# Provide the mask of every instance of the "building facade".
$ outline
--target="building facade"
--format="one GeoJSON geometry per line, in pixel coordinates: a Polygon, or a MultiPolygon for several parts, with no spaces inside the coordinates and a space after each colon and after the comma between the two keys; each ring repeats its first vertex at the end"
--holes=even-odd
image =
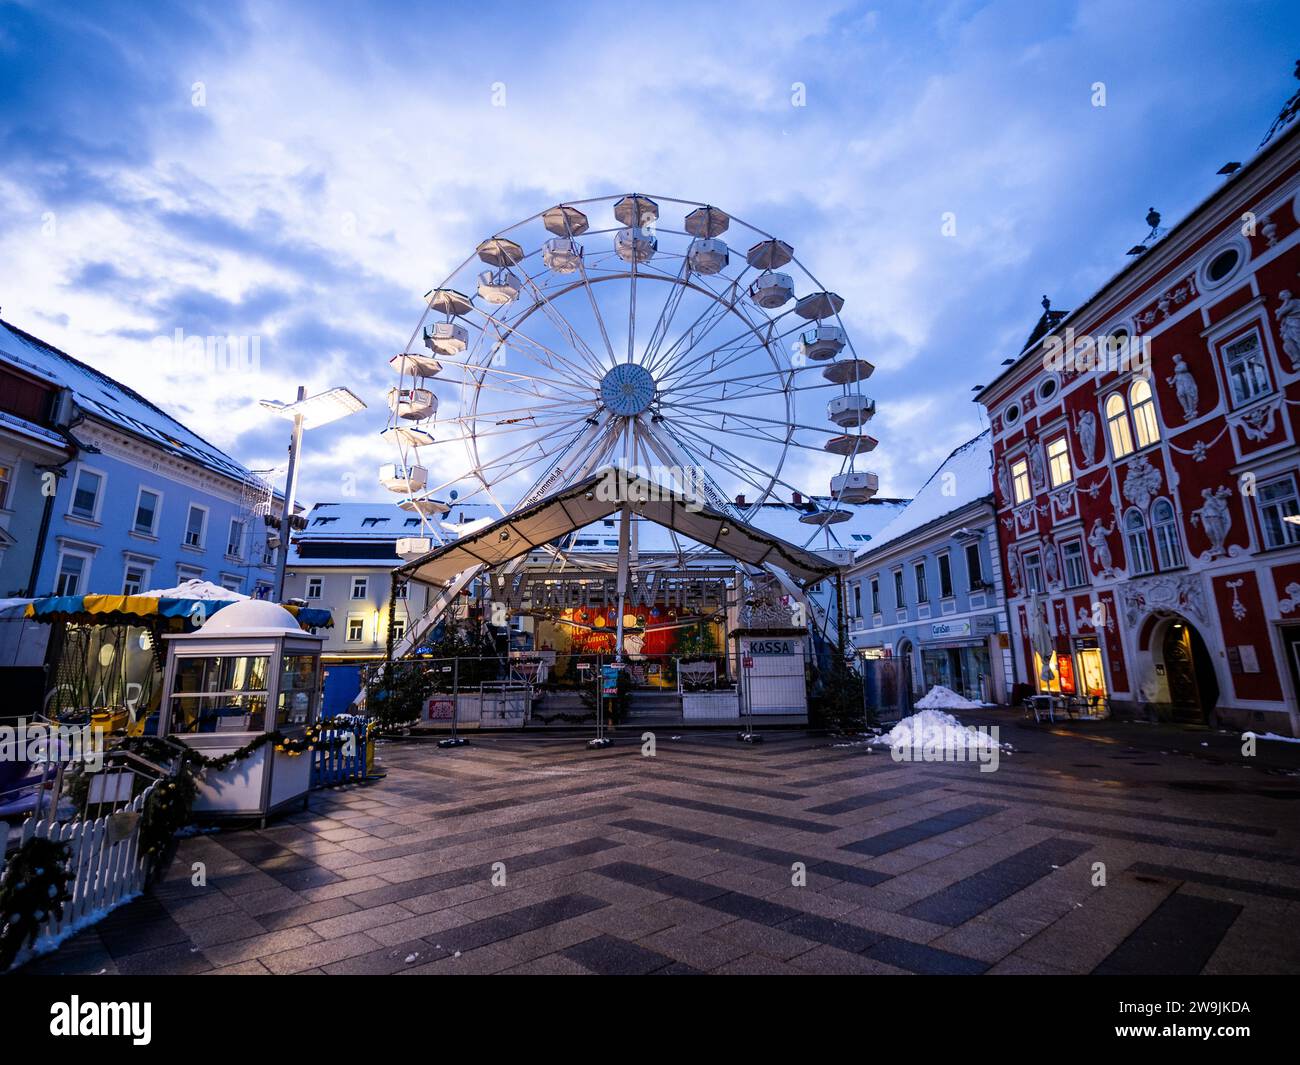
{"type": "Polygon", "coordinates": [[[913,698],[940,684],[971,700],[1007,703],[1017,678],[1009,639],[991,484],[990,435],[987,431],[954,451],[908,504],[855,557],[846,580],[848,629],[853,646],[863,659],[893,659],[900,663],[902,676],[913,698]]]}
{"type": "Polygon", "coordinates": [[[1008,580],[1015,651],[1025,673],[1040,689],[1104,695],[1115,712],[1217,723],[1300,736],[1300,525],[1297,430],[1300,421],[1300,195],[1300,127],[1292,126],[1169,231],[1149,238],[1131,263],[1072,313],[1046,310],[1024,348],[978,397],[991,419],[998,528],[1008,580]]]}
{"type": "MultiPolygon", "coordinates": [[[[248,595],[266,597],[272,591],[275,559],[263,517],[277,497],[258,477],[132,390],[12,325],[0,323],[0,560],[0,593],[9,598],[96,593],[121,595],[172,587],[186,579],[202,579],[248,595]]],[[[35,666],[43,661],[48,626],[11,620],[0,626],[0,652],[6,665],[35,666]]]]}

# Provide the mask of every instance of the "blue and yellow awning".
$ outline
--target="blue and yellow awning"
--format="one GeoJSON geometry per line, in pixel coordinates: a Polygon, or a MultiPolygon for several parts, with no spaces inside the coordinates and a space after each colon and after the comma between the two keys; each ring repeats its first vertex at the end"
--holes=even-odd
{"type": "MultiPolygon", "coordinates": [[[[24,612],[26,618],[52,623],[59,621],[82,624],[140,623],[162,619],[168,622],[166,627],[181,630],[197,629],[212,614],[238,600],[224,600],[162,597],[146,595],[122,595],[88,594],[79,596],[50,596],[37,599],[28,604],[24,612]]],[[[285,604],[284,608],[290,612],[304,629],[333,627],[330,610],[285,604]]]]}

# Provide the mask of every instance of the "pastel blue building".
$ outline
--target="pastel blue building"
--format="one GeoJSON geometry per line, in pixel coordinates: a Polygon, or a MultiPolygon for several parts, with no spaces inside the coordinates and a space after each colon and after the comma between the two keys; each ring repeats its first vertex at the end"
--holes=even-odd
{"type": "MultiPolygon", "coordinates": [[[[263,517],[277,503],[269,487],[251,472],[133,390],[11,324],[0,322],[0,598],[10,601],[46,595],[135,594],[198,579],[257,598],[271,595],[276,552],[263,517]]],[[[48,626],[20,621],[12,601],[0,626],[0,659],[5,667],[38,665],[43,662],[48,626]]]]}
{"type": "Polygon", "coordinates": [[[863,660],[892,659],[897,663],[904,699],[919,697],[936,685],[946,686],[967,699],[1006,703],[1017,680],[1008,638],[1008,625],[992,497],[990,435],[987,431],[953,451],[907,506],[879,531],[868,547],[857,553],[846,581],[848,628],[851,641],[863,660]]]}

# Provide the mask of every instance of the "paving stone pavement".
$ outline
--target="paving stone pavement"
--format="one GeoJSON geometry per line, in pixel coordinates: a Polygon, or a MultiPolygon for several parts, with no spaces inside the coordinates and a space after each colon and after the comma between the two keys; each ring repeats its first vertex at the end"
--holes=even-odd
{"type": "Polygon", "coordinates": [[[582,738],[522,735],[475,736],[467,747],[445,751],[426,741],[384,743],[380,751],[384,780],[313,793],[308,811],[289,814],[261,830],[228,828],[185,839],[163,882],[23,970],[26,974],[292,974],[537,973],[610,974],[785,973],[1219,973],[1300,973],[1300,778],[1247,765],[1137,749],[1112,739],[1012,727],[1002,735],[1017,748],[990,774],[971,764],[896,764],[887,752],[798,732],[771,733],[761,746],[740,745],[731,734],[658,732],[656,757],[646,758],[632,735],[603,751],[586,751],[582,738]],[[206,866],[206,887],[191,884],[197,862],[206,866]]]}

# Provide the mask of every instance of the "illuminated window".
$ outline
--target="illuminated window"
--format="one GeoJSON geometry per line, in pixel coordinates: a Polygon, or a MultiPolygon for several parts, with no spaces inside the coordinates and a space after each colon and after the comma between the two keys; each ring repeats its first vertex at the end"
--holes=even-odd
{"type": "Polygon", "coordinates": [[[1135,427],[1138,447],[1144,448],[1160,440],[1159,427],[1150,382],[1143,378],[1137,378],[1130,389],[1133,422],[1135,427]]]}
{"type": "Polygon", "coordinates": [[[1047,454],[1050,480],[1052,487],[1058,487],[1072,481],[1072,473],[1066,436],[1060,436],[1050,441],[1047,446],[1047,454]]]}
{"type": "Polygon", "coordinates": [[[1032,496],[1027,460],[1021,458],[1012,463],[1011,469],[1013,484],[1013,493],[1016,504],[1020,504],[1029,501],[1032,496]]]}
{"type": "Polygon", "coordinates": [[[1113,458],[1121,458],[1133,452],[1134,448],[1126,403],[1122,395],[1117,392],[1110,395],[1106,401],[1105,412],[1113,458]]]}

